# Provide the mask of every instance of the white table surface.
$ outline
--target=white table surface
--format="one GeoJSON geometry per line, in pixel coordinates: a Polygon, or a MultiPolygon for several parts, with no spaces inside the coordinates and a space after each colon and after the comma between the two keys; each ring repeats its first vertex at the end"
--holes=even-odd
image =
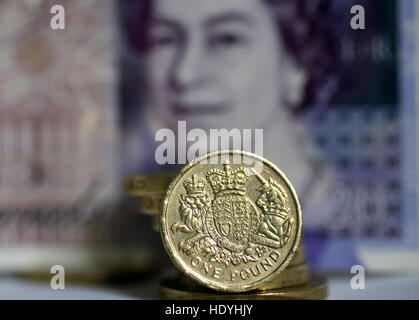
{"type": "MultiPolygon", "coordinates": [[[[116,284],[89,283],[66,283],[66,288],[63,290],[52,290],[48,281],[37,281],[25,279],[13,276],[2,276],[0,279],[0,299],[19,299],[30,300],[34,299],[49,300],[65,300],[72,299],[89,300],[150,299],[158,299],[159,281],[155,279],[116,284]]],[[[365,283],[366,288],[363,290],[353,290],[350,285],[351,275],[328,275],[329,295],[328,299],[332,300],[339,299],[359,300],[370,299],[412,299],[419,300],[419,274],[417,275],[383,275],[367,276],[365,283]]]]}

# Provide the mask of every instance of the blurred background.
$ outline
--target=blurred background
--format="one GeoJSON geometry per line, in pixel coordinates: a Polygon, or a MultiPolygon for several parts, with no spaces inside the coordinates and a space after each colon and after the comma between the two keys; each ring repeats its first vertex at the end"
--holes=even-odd
{"type": "MultiPolygon", "coordinates": [[[[317,273],[349,275],[352,265],[363,265],[367,273],[394,276],[419,273],[419,213],[417,205],[417,120],[419,55],[417,51],[419,5],[413,0],[352,1],[302,0],[210,0],[60,0],[0,0],[0,272],[9,286],[9,275],[49,279],[51,265],[64,265],[68,279],[87,281],[129,277],[135,279],[166,270],[170,263],[161,244],[160,235],[152,230],[152,216],[141,214],[137,199],[124,195],[123,177],[138,175],[174,173],[180,168],[176,165],[158,166],[154,156],[156,148],[155,134],[161,127],[176,130],[178,121],[186,120],[188,128],[264,129],[263,154],[288,175],[302,202],[304,222],[304,240],[310,265],[317,273]],[[50,25],[52,5],[65,7],[65,30],[53,30],[50,25]],[[362,5],[365,9],[365,30],[351,29],[352,5],[362,5]]],[[[419,295],[419,284],[410,290],[419,295]]]]}

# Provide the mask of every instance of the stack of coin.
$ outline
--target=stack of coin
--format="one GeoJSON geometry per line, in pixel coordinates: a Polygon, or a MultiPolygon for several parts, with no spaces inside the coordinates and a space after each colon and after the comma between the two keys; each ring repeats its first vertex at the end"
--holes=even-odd
{"type": "Polygon", "coordinates": [[[197,300],[239,299],[237,300],[245,299],[254,300],[265,299],[296,299],[313,300],[326,299],[328,292],[326,279],[320,275],[312,274],[309,266],[306,260],[304,245],[301,245],[288,266],[281,274],[272,280],[249,292],[241,293],[221,293],[206,288],[192,281],[180,272],[174,277],[168,278],[163,281],[160,288],[160,295],[161,299],[174,300],[192,299],[197,300]]]}
{"type": "Polygon", "coordinates": [[[254,290],[249,292],[239,293],[215,292],[206,288],[197,286],[187,285],[179,279],[168,279],[163,281],[160,290],[160,298],[167,300],[286,300],[317,300],[326,299],[328,292],[326,279],[322,276],[318,275],[311,275],[310,279],[305,285],[266,290],[254,290]]]}
{"type": "Polygon", "coordinates": [[[126,193],[132,196],[135,196],[139,198],[139,209],[142,214],[152,215],[157,222],[162,208],[163,199],[168,188],[170,184],[174,179],[174,176],[149,176],[147,177],[138,177],[126,178],[124,182],[124,188],[126,193]]]}
{"type": "MultiPolygon", "coordinates": [[[[141,212],[153,216],[153,229],[161,232],[164,245],[174,263],[181,272],[173,279],[163,281],[161,285],[161,298],[166,299],[308,299],[324,299],[327,295],[327,286],[324,278],[312,275],[306,257],[304,245],[300,241],[302,229],[301,210],[295,192],[286,177],[275,166],[264,159],[251,154],[238,151],[223,151],[232,158],[218,165],[209,166],[196,161],[188,165],[176,176],[133,177],[125,180],[125,189],[128,194],[139,197],[140,203],[139,208],[141,212]],[[259,173],[244,166],[230,164],[235,153],[240,153],[242,159],[247,157],[264,164],[264,169],[259,173]],[[211,185],[213,192],[213,201],[207,191],[211,185]]],[[[206,155],[208,159],[224,152],[206,155]]]]}

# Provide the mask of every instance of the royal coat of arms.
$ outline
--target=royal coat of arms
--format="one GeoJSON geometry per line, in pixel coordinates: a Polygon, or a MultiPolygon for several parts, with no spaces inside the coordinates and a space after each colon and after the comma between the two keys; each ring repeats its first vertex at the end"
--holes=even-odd
{"type": "Polygon", "coordinates": [[[283,187],[273,179],[266,180],[260,175],[255,172],[252,176],[245,167],[239,167],[233,170],[229,162],[223,164],[224,170],[212,169],[205,173],[205,178],[194,175],[182,184],[186,192],[180,195],[179,212],[181,222],[172,223],[171,229],[174,234],[182,233],[191,234],[188,238],[179,243],[179,249],[187,255],[192,256],[199,254],[208,257],[209,261],[227,265],[231,264],[236,265],[257,261],[271,248],[279,249],[286,245],[290,237],[293,224],[293,218],[289,217],[290,209],[287,195],[283,187]],[[255,202],[250,198],[247,187],[248,180],[255,177],[260,181],[261,186],[255,189],[251,194],[258,194],[255,202]],[[207,192],[210,186],[213,192],[207,192]]]}

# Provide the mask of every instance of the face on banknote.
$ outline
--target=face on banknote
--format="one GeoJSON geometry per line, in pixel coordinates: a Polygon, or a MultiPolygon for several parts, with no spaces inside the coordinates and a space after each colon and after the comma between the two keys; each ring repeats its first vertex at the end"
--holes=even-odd
{"type": "Polygon", "coordinates": [[[163,128],[172,129],[179,139],[179,122],[185,123],[186,132],[197,127],[208,133],[213,129],[242,130],[246,128],[263,129],[263,156],[280,166],[292,182],[301,200],[304,220],[304,234],[310,263],[318,269],[347,270],[358,263],[372,270],[413,269],[419,267],[418,232],[418,212],[416,208],[416,108],[417,100],[415,82],[417,71],[417,4],[412,0],[396,1],[261,1],[257,0],[221,1],[157,0],[134,4],[129,1],[121,3],[124,62],[121,75],[126,87],[122,100],[125,149],[124,167],[127,174],[171,171],[170,167],[158,164],[154,152],[162,141],[156,141],[156,132],[163,128]],[[361,5],[365,13],[365,29],[354,29],[351,25],[351,7],[361,5]],[[134,66],[142,76],[132,77],[134,66]]]}

